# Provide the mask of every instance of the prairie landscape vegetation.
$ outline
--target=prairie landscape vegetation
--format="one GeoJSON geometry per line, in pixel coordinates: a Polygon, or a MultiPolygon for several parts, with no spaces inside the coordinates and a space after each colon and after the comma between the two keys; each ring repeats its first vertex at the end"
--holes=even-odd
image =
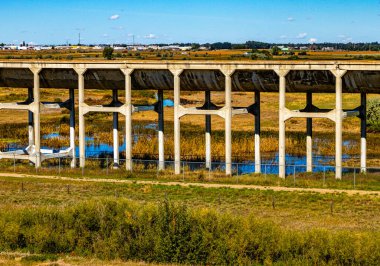
{"type": "MultiPolygon", "coordinates": [[[[307,191],[280,191],[269,188],[249,189],[199,187],[191,184],[187,187],[169,185],[166,181],[179,180],[168,172],[158,173],[154,171],[128,173],[123,170],[115,170],[108,175],[97,165],[88,159],[89,166],[84,175],[92,181],[79,179],[77,170],[68,170],[60,175],[77,177],[73,180],[13,174],[0,174],[0,263],[11,264],[23,263],[28,265],[47,264],[120,265],[140,262],[166,264],[235,265],[378,265],[380,260],[380,214],[379,179],[378,174],[357,175],[357,189],[377,191],[360,194],[353,191],[338,193],[333,190],[324,193],[307,191]],[[156,184],[140,184],[141,180],[164,181],[156,184]],[[105,177],[117,179],[104,182],[105,177]],[[115,182],[121,180],[132,181],[128,183],[115,182]]],[[[261,93],[262,120],[262,147],[263,157],[278,152],[278,95],[274,93],[261,93]]],[[[156,132],[145,125],[157,122],[157,114],[152,111],[133,114],[134,133],[142,135],[133,147],[134,158],[156,158],[158,152],[156,132]]],[[[181,120],[181,145],[183,159],[204,161],[204,118],[196,119],[189,116],[181,120]]],[[[234,161],[253,160],[254,143],[253,138],[254,118],[248,114],[233,117],[233,149],[234,161]]],[[[9,144],[27,145],[27,112],[1,111],[0,116],[0,144],[3,149],[9,144]]],[[[58,132],[61,138],[42,139],[42,145],[57,149],[69,144],[68,112],[64,110],[45,110],[41,116],[42,135],[58,132]]],[[[305,174],[296,184],[289,178],[281,180],[274,176],[240,176],[238,183],[282,187],[321,187],[319,174],[305,174]]],[[[112,143],[112,115],[92,114],[86,117],[86,135],[94,137],[94,143],[112,143]]],[[[316,118],[314,125],[315,154],[334,155],[334,127],[331,121],[316,118]]],[[[305,119],[287,121],[287,154],[305,155],[305,119]]],[[[345,165],[359,165],[354,155],[360,154],[360,122],[356,117],[344,120],[344,140],[348,141],[343,153],[354,156],[345,165]]],[[[222,119],[212,117],[212,155],[214,161],[224,159],[224,123],[222,119]]],[[[370,128],[368,134],[368,166],[379,166],[379,151],[380,137],[376,130],[370,128]]],[[[173,157],[173,108],[165,108],[165,152],[168,160],[173,157]]],[[[231,59],[233,54],[223,51],[212,51],[197,54],[173,54],[173,59],[231,59]]],[[[67,60],[82,58],[101,60],[101,55],[79,52],[56,55],[43,52],[39,57],[48,60],[67,60]]],[[[196,172],[183,182],[235,183],[235,179],[218,176],[209,178],[205,172],[196,172]]],[[[0,89],[0,102],[25,101],[28,91],[19,89],[0,89]]],[[[110,91],[86,91],[86,102],[94,104],[110,103],[110,91]]],[[[186,106],[203,104],[204,94],[197,92],[183,92],[180,99],[186,106]]],[[[68,90],[42,90],[41,95],[45,101],[65,100],[68,96],[68,90]]],[[[337,189],[353,189],[351,180],[335,181],[330,173],[322,187],[337,189]]],[[[254,102],[254,93],[233,93],[233,106],[248,106],[254,102]]],[[[335,95],[314,94],[314,104],[321,108],[334,107],[335,95]]],[[[305,107],[305,95],[288,93],[287,108],[298,109],[305,107]]],[[[155,102],[154,92],[133,91],[133,103],[155,102]]],[[[344,94],[344,108],[354,108],[361,104],[359,95],[344,94]]],[[[154,51],[149,54],[126,54],[126,58],[163,60],[154,51]]],[[[216,105],[224,102],[223,92],[214,92],[211,98],[216,105]]],[[[1,161],[1,171],[13,171],[11,162],[1,161]]],[[[13,55],[17,59],[36,59],[26,53],[13,55]]],[[[120,141],[123,141],[124,117],[120,116],[120,141]]],[[[57,175],[48,169],[42,169],[38,174],[57,175]]],[[[379,101],[379,95],[368,95],[370,101],[379,101]]],[[[25,172],[30,172],[33,167],[24,163],[25,172]]],[[[173,99],[172,92],[165,92],[165,98],[173,99]]],[[[237,51],[234,59],[239,58],[243,51],[237,51]]],[[[325,54],[315,54],[316,58],[322,58],[325,54]]],[[[343,54],[338,56],[344,58],[352,58],[343,54]]]]}
{"type": "Polygon", "coordinates": [[[0,181],[0,249],[11,254],[15,252],[41,254],[56,261],[61,256],[95,257],[104,261],[125,260],[183,264],[223,264],[310,265],[315,264],[334,265],[339,264],[376,265],[380,258],[378,239],[380,202],[377,195],[348,195],[344,193],[287,192],[283,191],[223,188],[208,188],[142,184],[122,184],[99,182],[70,181],[29,177],[19,178],[1,176],[0,181]]]}

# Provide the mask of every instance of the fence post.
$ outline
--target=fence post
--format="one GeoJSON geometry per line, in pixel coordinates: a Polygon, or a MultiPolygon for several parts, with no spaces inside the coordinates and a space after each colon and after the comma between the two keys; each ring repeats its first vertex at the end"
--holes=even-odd
{"type": "Polygon", "coordinates": [[[183,177],[183,181],[185,181],[185,163],[183,160],[182,165],[183,177]]]}
{"type": "Polygon", "coordinates": [[[324,165],[323,170],[324,168],[323,173],[323,186],[325,186],[326,170],[326,168],[324,165]]]}
{"type": "Polygon", "coordinates": [[[267,175],[267,166],[268,165],[264,164],[264,175],[266,181],[267,175]]]}
{"type": "Polygon", "coordinates": [[[159,177],[159,166],[160,162],[158,161],[156,161],[156,170],[157,180],[159,177]]]}
{"type": "Polygon", "coordinates": [[[293,171],[294,185],[295,187],[296,179],[296,165],[294,165],[293,168],[294,168],[293,171]]]}
{"type": "Polygon", "coordinates": [[[356,169],[354,166],[354,189],[356,189],[356,169]]]}
{"type": "Polygon", "coordinates": [[[209,170],[209,181],[211,181],[211,173],[212,163],[210,163],[210,166],[208,170],[209,170]]]}
{"type": "Polygon", "coordinates": [[[14,156],[14,172],[16,172],[16,166],[15,153],[14,156]]]}
{"type": "Polygon", "coordinates": [[[108,156],[106,156],[106,174],[108,177],[108,156]]]}
{"type": "Polygon", "coordinates": [[[59,156],[58,160],[59,158],[59,176],[61,172],[61,159],[59,156]]]}

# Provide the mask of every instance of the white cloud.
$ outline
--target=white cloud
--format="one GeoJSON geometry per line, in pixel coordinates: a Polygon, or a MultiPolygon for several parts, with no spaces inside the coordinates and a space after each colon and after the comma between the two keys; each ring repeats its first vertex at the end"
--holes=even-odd
{"type": "Polygon", "coordinates": [[[287,39],[289,37],[286,35],[282,35],[281,34],[280,39],[287,39]]]}
{"type": "Polygon", "coordinates": [[[300,33],[295,37],[298,39],[302,39],[307,38],[305,37],[309,34],[305,33],[300,33]]]}
{"type": "Polygon", "coordinates": [[[154,34],[150,34],[143,37],[146,39],[157,39],[158,37],[154,34]]]}
{"type": "Polygon", "coordinates": [[[126,29],[122,26],[116,26],[111,28],[114,30],[122,30],[126,29]]]}
{"type": "Polygon", "coordinates": [[[116,20],[120,18],[120,15],[116,14],[113,15],[109,17],[111,18],[108,19],[112,20],[116,20]]]}
{"type": "Polygon", "coordinates": [[[102,36],[102,37],[107,38],[110,36],[106,33],[105,32],[102,36]]]}
{"type": "Polygon", "coordinates": [[[341,34],[337,36],[339,37],[337,38],[340,38],[342,42],[347,43],[347,42],[351,42],[352,41],[352,37],[342,34],[341,34]]]}
{"type": "Polygon", "coordinates": [[[295,21],[295,18],[291,17],[288,17],[287,20],[288,22],[292,22],[295,21]]]}
{"type": "Polygon", "coordinates": [[[317,43],[318,40],[315,38],[310,38],[308,42],[311,43],[317,43]]]}

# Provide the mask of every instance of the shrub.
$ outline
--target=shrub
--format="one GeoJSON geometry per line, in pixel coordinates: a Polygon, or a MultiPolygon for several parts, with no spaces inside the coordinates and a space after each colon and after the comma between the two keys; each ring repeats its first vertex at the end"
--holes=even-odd
{"type": "Polygon", "coordinates": [[[377,132],[380,131],[380,100],[372,100],[368,102],[367,107],[367,122],[370,129],[370,130],[377,131],[377,132]]]}
{"type": "Polygon", "coordinates": [[[171,203],[166,199],[158,205],[146,204],[139,204],[129,201],[104,199],[88,201],[75,206],[62,209],[40,208],[6,211],[0,212],[0,251],[21,250],[34,253],[53,254],[48,256],[32,257],[33,261],[49,259],[54,260],[54,254],[67,254],[74,253],[81,256],[95,256],[101,259],[143,260],[149,262],[201,265],[241,265],[272,264],[287,265],[291,264],[306,265],[376,265],[380,259],[380,232],[357,233],[346,231],[335,233],[330,231],[314,229],[302,231],[286,230],[272,223],[259,220],[253,216],[240,216],[203,209],[189,209],[184,206],[171,203]]]}
{"type": "Polygon", "coordinates": [[[103,51],[103,57],[108,60],[111,60],[113,58],[113,54],[114,50],[112,47],[108,46],[104,48],[103,51]]]}

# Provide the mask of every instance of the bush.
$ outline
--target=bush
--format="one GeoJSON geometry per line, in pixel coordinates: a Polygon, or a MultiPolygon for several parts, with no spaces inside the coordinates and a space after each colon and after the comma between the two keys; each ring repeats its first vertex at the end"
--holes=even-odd
{"type": "MultiPolygon", "coordinates": [[[[380,232],[359,233],[342,231],[337,233],[325,230],[312,229],[300,232],[295,230],[286,230],[269,222],[261,221],[252,216],[238,216],[226,213],[222,214],[212,210],[199,209],[191,210],[182,205],[172,204],[166,199],[160,205],[140,204],[124,200],[103,200],[85,202],[76,206],[63,209],[42,208],[6,211],[0,212],[0,251],[21,250],[34,253],[53,254],[74,254],[82,256],[95,256],[102,259],[142,260],[148,262],[200,265],[232,265],[275,264],[286,265],[290,264],[307,265],[376,265],[380,259],[380,232]]],[[[45,259],[45,256],[33,260],[45,259]]]]}
{"type": "Polygon", "coordinates": [[[113,58],[113,54],[114,50],[112,47],[108,46],[104,48],[103,51],[103,57],[108,60],[111,60],[113,58]]]}
{"type": "Polygon", "coordinates": [[[370,129],[370,130],[378,132],[380,131],[380,100],[372,100],[368,102],[367,107],[367,122],[370,129]]]}

